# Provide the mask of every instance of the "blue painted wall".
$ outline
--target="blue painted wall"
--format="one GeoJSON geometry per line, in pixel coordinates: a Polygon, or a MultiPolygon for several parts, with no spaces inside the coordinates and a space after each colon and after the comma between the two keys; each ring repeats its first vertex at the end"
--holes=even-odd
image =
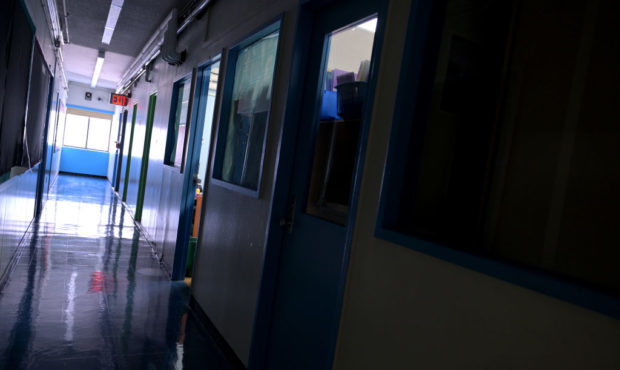
{"type": "Polygon", "coordinates": [[[68,173],[80,174],[106,177],[108,170],[109,153],[69,147],[63,147],[60,165],[60,171],[68,173]]]}

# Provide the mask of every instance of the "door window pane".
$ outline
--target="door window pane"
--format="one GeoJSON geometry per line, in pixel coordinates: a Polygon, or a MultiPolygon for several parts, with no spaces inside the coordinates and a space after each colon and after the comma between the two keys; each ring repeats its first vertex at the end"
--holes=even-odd
{"type": "Polygon", "coordinates": [[[102,151],[107,151],[110,135],[110,130],[111,120],[96,118],[90,117],[89,128],[87,144],[87,149],[97,150],[102,151]]]}
{"type": "Polygon", "coordinates": [[[231,95],[224,98],[227,105],[229,114],[223,118],[222,135],[218,141],[219,147],[215,174],[216,178],[254,190],[258,189],[259,180],[265,140],[266,129],[271,101],[272,87],[279,36],[278,30],[256,40],[247,46],[231,51],[231,60],[230,65],[234,66],[233,85],[231,95]]]}
{"type": "Polygon", "coordinates": [[[345,223],[347,214],[358,145],[358,140],[363,113],[366,106],[365,101],[377,18],[372,18],[337,31],[329,36],[329,47],[327,57],[327,69],[322,77],[322,97],[315,151],[306,210],[307,213],[341,224],[345,223]]]}
{"type": "Polygon", "coordinates": [[[200,153],[197,177],[201,185],[204,186],[207,163],[210,149],[213,116],[214,112],[217,86],[219,74],[219,68],[220,64],[218,61],[210,67],[210,69],[207,95],[204,102],[205,106],[202,139],[200,145],[200,153]]]}
{"type": "Polygon", "coordinates": [[[71,114],[66,114],[66,121],[64,139],[63,143],[65,146],[80,147],[85,147],[86,143],[88,128],[88,117],[79,115],[71,114]]]}
{"type": "Polygon", "coordinates": [[[177,167],[181,166],[183,159],[185,139],[187,128],[187,121],[190,97],[191,83],[190,77],[176,83],[174,88],[173,97],[173,104],[174,114],[169,125],[168,137],[166,147],[165,164],[177,167]]]}

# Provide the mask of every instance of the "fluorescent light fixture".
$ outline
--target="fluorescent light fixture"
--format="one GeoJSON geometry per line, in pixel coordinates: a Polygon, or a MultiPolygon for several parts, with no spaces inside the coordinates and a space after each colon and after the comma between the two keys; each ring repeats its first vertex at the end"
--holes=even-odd
{"type": "Polygon", "coordinates": [[[123,6],[124,0],[113,0],[110,7],[106,22],[102,39],[102,43],[106,44],[110,44],[110,42],[123,6]]]}
{"type": "Polygon", "coordinates": [[[97,59],[93,73],[93,74],[91,82],[91,87],[94,88],[96,87],[101,71],[103,65],[105,54],[104,50],[100,50],[97,59]]]}

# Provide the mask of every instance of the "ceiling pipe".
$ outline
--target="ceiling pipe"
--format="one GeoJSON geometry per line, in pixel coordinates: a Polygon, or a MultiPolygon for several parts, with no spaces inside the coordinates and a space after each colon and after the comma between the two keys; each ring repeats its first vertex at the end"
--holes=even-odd
{"type": "MultiPolygon", "coordinates": [[[[159,56],[163,42],[164,36],[167,26],[174,11],[171,11],[169,14],[155,31],[136,58],[124,74],[120,82],[117,86],[117,93],[125,93],[132,85],[133,81],[142,76],[145,72],[145,65],[150,63],[159,56]]],[[[213,0],[201,0],[200,2],[181,23],[177,30],[177,35],[187,28],[187,27],[213,0]]]]}
{"type": "Polygon", "coordinates": [[[46,12],[48,22],[50,22],[50,33],[52,36],[52,40],[55,40],[56,44],[58,41],[63,39],[59,37],[63,35],[60,30],[60,26],[56,4],[54,0],[42,0],[42,4],[46,12]]]}
{"type": "Polygon", "coordinates": [[[63,58],[61,49],[63,45],[63,37],[58,16],[58,13],[55,0],[41,0],[41,2],[45,15],[46,20],[48,24],[48,28],[54,47],[56,61],[60,69],[61,74],[65,89],[68,89],[68,83],[65,72],[63,58]]]}
{"type": "Polygon", "coordinates": [[[64,32],[64,41],[65,45],[70,43],[70,39],[68,25],[68,12],[66,4],[66,0],[62,0],[63,8],[63,12],[64,32]]]}
{"type": "Polygon", "coordinates": [[[123,75],[117,89],[117,93],[123,93],[131,84],[131,80],[136,78],[138,74],[140,74],[145,65],[155,58],[159,53],[159,49],[163,41],[163,35],[167,27],[167,25],[174,13],[171,11],[146,43],[134,61],[123,75]]]}
{"type": "Polygon", "coordinates": [[[213,1],[214,0],[203,0],[192,11],[183,21],[177,30],[177,34],[180,34],[196,17],[202,10],[206,8],[207,5],[213,1]]]}

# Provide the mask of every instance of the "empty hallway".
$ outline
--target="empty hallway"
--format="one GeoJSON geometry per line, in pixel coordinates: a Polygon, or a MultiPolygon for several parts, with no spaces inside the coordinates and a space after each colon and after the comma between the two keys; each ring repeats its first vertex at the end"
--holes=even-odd
{"type": "Polygon", "coordinates": [[[620,370],[620,103],[620,0],[0,0],[0,369],[463,370],[620,370]]]}
{"type": "Polygon", "coordinates": [[[151,247],[137,228],[106,180],[79,176],[61,175],[39,221],[34,223],[25,237],[17,263],[6,284],[0,291],[0,369],[228,369],[224,359],[188,310],[189,289],[184,282],[171,282],[153,255],[151,247]]]}

